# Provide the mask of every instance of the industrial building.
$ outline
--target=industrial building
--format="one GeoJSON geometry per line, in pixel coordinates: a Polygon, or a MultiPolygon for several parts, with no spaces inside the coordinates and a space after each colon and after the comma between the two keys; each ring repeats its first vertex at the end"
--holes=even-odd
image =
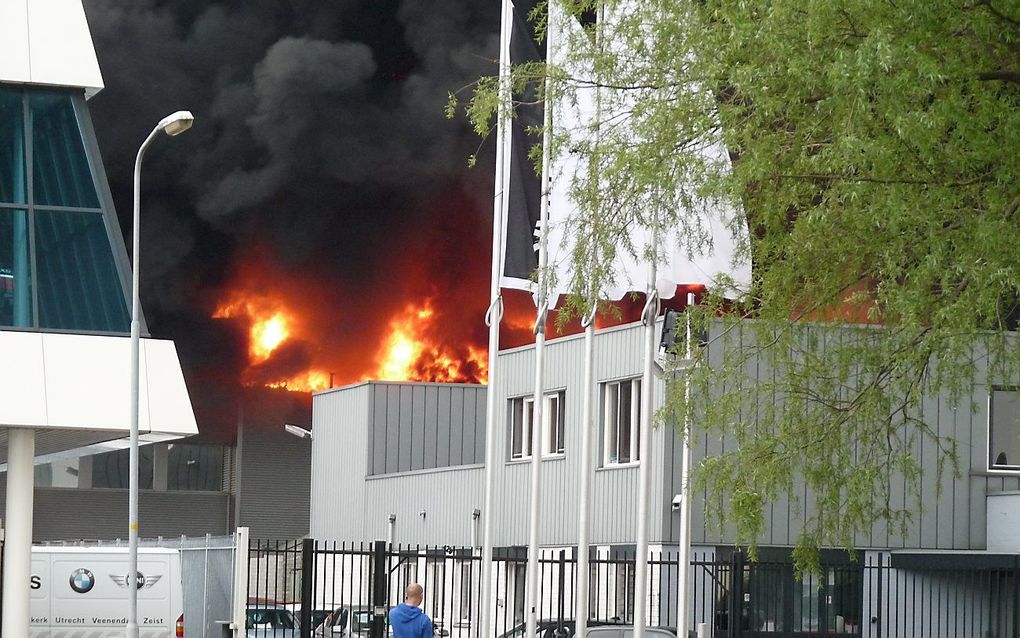
{"type": "MultiPolygon", "coordinates": [[[[895,615],[944,627],[931,635],[959,635],[960,619],[969,618],[968,630],[1011,631],[1016,560],[1020,547],[1020,470],[1006,461],[1015,456],[1020,405],[1015,381],[982,379],[972,390],[973,412],[966,397],[954,408],[945,396],[925,400],[923,419],[940,434],[955,437],[960,449],[960,474],[944,476],[941,490],[937,490],[934,443],[918,443],[922,469],[920,500],[911,499],[903,483],[893,495],[894,504],[914,511],[904,535],[879,523],[855,537],[856,561],[843,552],[824,551],[825,571],[821,581],[795,578],[790,553],[812,501],[777,501],[767,512],[767,534],[760,540],[760,558],[772,567],[768,571],[748,568],[745,598],[772,596],[758,608],[767,610],[751,624],[764,631],[816,631],[825,626],[839,634],[874,635],[869,619],[895,615]],[[982,570],[987,576],[962,585],[946,575],[962,569],[982,570]],[[911,589],[927,592],[928,602],[905,598],[911,589]]],[[[501,409],[492,430],[496,438],[494,545],[504,553],[522,550],[527,541],[529,467],[531,452],[525,434],[533,388],[534,346],[501,351],[496,387],[367,382],[314,395],[310,537],[358,542],[387,539],[398,544],[468,547],[480,545],[478,521],[484,515],[484,393],[496,392],[501,409]]],[[[596,424],[591,541],[599,552],[632,551],[636,527],[637,464],[651,462],[650,549],[668,554],[679,541],[679,516],[671,505],[680,488],[680,445],[672,429],[655,429],[650,450],[636,450],[640,369],[642,327],[636,323],[598,331],[595,344],[596,424]]],[[[548,556],[576,545],[579,484],[583,336],[567,336],[547,343],[547,413],[541,505],[541,542],[548,556]]],[[[692,541],[696,555],[726,561],[734,554],[732,530],[716,530],[704,517],[705,494],[693,495],[692,541]]],[[[693,444],[695,461],[725,449],[726,441],[703,435],[693,444]]],[[[695,611],[694,617],[710,623],[714,609],[695,611]]],[[[661,405],[664,387],[660,379],[655,387],[655,406],[661,405]]],[[[657,594],[659,601],[670,597],[664,589],[657,594]]],[[[671,617],[662,602],[664,623],[671,617]]]]}

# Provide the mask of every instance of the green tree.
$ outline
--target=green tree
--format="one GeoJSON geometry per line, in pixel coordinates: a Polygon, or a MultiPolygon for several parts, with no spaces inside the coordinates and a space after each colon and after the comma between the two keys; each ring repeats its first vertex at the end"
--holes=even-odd
{"type": "MultiPolygon", "coordinates": [[[[881,521],[904,529],[918,502],[897,505],[890,500],[890,477],[903,476],[916,492],[919,467],[914,452],[920,438],[938,442],[940,470],[957,471],[955,440],[941,437],[921,413],[922,397],[943,393],[967,405],[972,384],[983,378],[1018,378],[1020,355],[1015,333],[1020,272],[1020,7],[1010,0],[647,0],[553,0],[575,17],[601,10],[603,19],[566,39],[567,54],[555,66],[523,65],[512,72],[515,92],[548,76],[556,109],[568,114],[581,92],[596,89],[598,114],[580,126],[556,129],[555,153],[582,155],[584,169],[573,176],[573,193],[583,213],[572,226],[575,248],[572,311],[580,313],[615,276],[610,264],[619,251],[643,251],[626,240],[635,223],[677,234],[692,251],[709,248],[701,214],[706,202],[724,202],[743,212],[732,226],[753,264],[752,284],[732,301],[712,294],[695,319],[712,325],[721,354],[691,374],[695,390],[688,406],[679,383],[672,387],[660,419],[675,426],[689,409],[695,428],[740,443],[725,455],[709,457],[697,469],[697,480],[724,499],[707,503],[715,519],[725,518],[751,548],[765,527],[764,508],[803,478],[813,503],[795,555],[801,568],[815,568],[819,545],[853,547],[853,534],[881,521]],[[722,140],[730,162],[697,151],[709,140],[722,140]],[[762,361],[776,373],[763,380],[748,372],[750,361],[762,361]]],[[[478,83],[467,110],[480,134],[489,131],[501,101],[495,77],[478,83]]]]}

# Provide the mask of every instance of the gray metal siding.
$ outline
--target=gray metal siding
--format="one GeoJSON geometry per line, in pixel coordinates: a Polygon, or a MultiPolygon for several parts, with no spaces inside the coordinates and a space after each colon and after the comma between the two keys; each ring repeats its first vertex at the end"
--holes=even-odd
{"type": "MultiPolygon", "coordinates": [[[[427,384],[384,382],[371,382],[364,385],[370,394],[373,409],[364,425],[369,433],[367,457],[369,461],[366,476],[400,473],[479,463],[483,462],[484,434],[484,407],[480,418],[476,412],[478,404],[484,406],[485,387],[480,386],[453,384],[427,384]]],[[[347,392],[353,388],[343,388],[338,393],[347,392]]]]}
{"type": "MultiPolygon", "coordinates": [[[[105,489],[36,488],[34,501],[33,538],[36,542],[79,539],[112,540],[127,537],[128,490],[105,489]]],[[[174,537],[183,534],[190,536],[221,535],[228,533],[229,494],[213,492],[161,492],[142,490],[139,494],[140,535],[144,538],[161,536],[174,537]]],[[[4,506],[6,490],[6,474],[0,480],[0,509],[4,506]]]]}
{"type": "MultiPolygon", "coordinates": [[[[913,416],[921,419],[941,436],[951,436],[957,440],[960,463],[960,476],[955,478],[951,467],[946,470],[938,488],[937,463],[938,451],[935,442],[916,438],[912,452],[922,469],[917,493],[902,476],[891,477],[890,503],[893,508],[905,508],[914,514],[904,534],[880,521],[870,529],[855,535],[854,541],[858,548],[927,549],[984,549],[986,536],[986,498],[988,494],[1020,489],[1020,476],[987,473],[988,398],[990,387],[979,370],[979,378],[970,395],[962,398],[959,406],[953,406],[946,395],[924,397],[920,408],[913,416]]],[[[766,511],[766,533],[758,542],[767,545],[793,545],[816,504],[802,481],[796,483],[793,491],[796,501],[782,494],[766,511]]],[[[692,519],[692,538],[695,543],[730,544],[735,540],[732,529],[717,530],[705,521],[704,512],[706,493],[696,494],[692,519]]],[[[732,443],[725,439],[700,434],[693,449],[695,467],[706,455],[724,453],[732,443]]],[[[763,379],[775,374],[763,361],[749,362],[747,372],[751,378],[763,379]]],[[[680,445],[666,446],[666,455],[677,468],[680,462],[680,445]]],[[[679,490],[679,473],[675,471],[672,480],[666,484],[668,495],[679,490]]],[[[670,542],[678,539],[679,527],[667,524],[670,542]]],[[[717,362],[720,354],[716,347],[709,352],[709,363],[717,362]]],[[[746,338],[738,332],[736,338],[746,338]]]]}
{"type": "Polygon", "coordinates": [[[250,527],[252,538],[286,539],[302,537],[308,533],[310,500],[311,446],[309,441],[287,434],[281,426],[272,429],[258,428],[245,428],[242,439],[240,494],[240,525],[250,527]]]}
{"type": "MultiPolygon", "coordinates": [[[[941,491],[934,487],[937,451],[933,443],[918,441],[915,452],[922,468],[921,494],[912,496],[901,476],[893,481],[893,504],[916,511],[905,537],[881,523],[854,537],[859,548],[984,549],[987,494],[1020,489],[1020,475],[990,475],[986,470],[989,385],[982,379],[969,399],[954,407],[945,396],[925,398],[919,416],[943,435],[956,437],[959,445],[961,477],[944,476],[941,491]]],[[[368,473],[353,468],[344,482],[334,472],[330,489],[350,492],[345,501],[367,521],[364,527],[339,523],[312,527],[319,536],[366,541],[386,535],[385,521],[390,512],[398,515],[398,539],[412,542],[460,543],[472,509],[481,507],[485,471],[471,466],[447,472],[423,471],[364,480],[368,473]],[[424,521],[414,519],[422,509],[427,512],[424,521]]],[[[580,336],[551,340],[547,345],[546,389],[565,392],[566,455],[543,462],[541,544],[551,546],[576,543],[581,425],[583,340],[580,336]]],[[[421,430],[422,468],[483,461],[485,389],[423,384],[411,390],[409,438],[416,445],[421,430]]],[[[495,545],[519,545],[527,541],[530,463],[509,460],[509,399],[533,394],[535,349],[529,347],[500,352],[496,388],[495,465],[492,469],[495,488],[495,545]]],[[[600,544],[633,543],[636,528],[638,468],[599,468],[593,473],[592,542],[600,544]]],[[[680,446],[669,428],[653,431],[651,452],[650,539],[653,543],[677,542],[680,522],[669,506],[673,495],[680,491],[680,446]]],[[[375,446],[367,455],[379,469],[386,466],[387,411],[391,405],[400,410],[407,403],[387,401],[397,384],[373,384],[339,392],[362,395],[365,410],[345,410],[333,418],[362,423],[342,441],[348,446],[375,446]]],[[[641,373],[642,327],[634,325],[599,332],[596,337],[595,372],[596,383],[636,377],[641,373]]],[[[792,546],[814,504],[802,482],[794,487],[795,499],[782,495],[766,509],[767,532],[758,542],[767,545],[792,546]]],[[[735,538],[731,527],[719,531],[704,518],[705,492],[695,494],[692,515],[692,541],[701,545],[731,544],[735,538]]],[[[725,453],[733,442],[700,432],[693,438],[693,467],[707,455],[725,453]]],[[[777,373],[761,361],[749,360],[747,373],[751,379],[767,379],[777,373]]],[[[601,403],[597,402],[593,456],[601,463],[601,403]]],[[[333,423],[321,408],[327,395],[316,396],[316,423],[333,423]]],[[[656,405],[661,405],[665,385],[656,382],[656,405]]],[[[708,353],[709,362],[719,362],[720,351],[714,346],[708,353]]],[[[415,461],[409,461],[408,470],[419,469],[415,461]]],[[[316,433],[316,445],[328,442],[316,433]]],[[[749,338],[737,331],[734,338],[749,338]]]]}
{"type": "MultiPolygon", "coordinates": [[[[545,388],[549,391],[564,390],[565,452],[563,457],[543,461],[541,499],[541,544],[551,546],[576,544],[581,474],[579,444],[582,436],[583,370],[584,341],[581,335],[549,341],[546,347],[545,388]]],[[[497,382],[496,463],[494,477],[496,489],[495,545],[518,545],[527,542],[530,492],[530,462],[509,461],[509,400],[515,397],[530,396],[534,388],[534,348],[529,347],[500,352],[497,382]]],[[[595,470],[592,485],[591,541],[600,544],[633,543],[636,526],[639,469],[635,466],[599,468],[595,470]]],[[[594,372],[596,383],[639,377],[642,371],[642,328],[632,326],[602,331],[596,334],[594,372]]],[[[665,437],[673,434],[657,429],[652,434],[651,450],[641,456],[650,460],[650,542],[660,542],[671,496],[663,498],[664,473],[663,452],[665,437]]],[[[598,433],[601,429],[601,403],[598,390],[592,388],[593,398],[598,401],[594,412],[593,457],[601,466],[602,448],[598,433]]],[[[654,386],[655,404],[661,404],[664,385],[659,381],[654,386]]]]}
{"type": "MultiPolygon", "coordinates": [[[[362,385],[316,394],[313,399],[312,502],[317,505],[311,512],[310,535],[318,539],[335,540],[374,540],[387,538],[389,514],[397,514],[397,542],[420,544],[469,544],[472,511],[482,507],[484,473],[480,467],[435,468],[437,448],[449,449],[449,438],[437,446],[435,442],[441,398],[450,406],[451,388],[433,385],[367,383],[362,385]],[[372,477],[369,473],[369,458],[377,463],[387,457],[394,458],[405,450],[395,447],[392,453],[362,455],[360,451],[378,439],[378,432],[404,437],[407,454],[399,463],[433,466],[429,469],[372,477]],[[340,451],[345,449],[352,451],[349,463],[340,451]],[[386,429],[389,423],[403,424],[404,428],[386,429]]],[[[478,402],[473,394],[481,394],[484,406],[484,388],[465,388],[473,411],[478,402]]]]}
{"type": "Polygon", "coordinates": [[[471,544],[472,516],[473,509],[482,509],[484,496],[484,468],[476,466],[463,466],[456,468],[437,469],[382,477],[370,477],[359,486],[365,495],[362,508],[357,514],[362,521],[363,532],[356,540],[387,540],[389,514],[397,514],[395,539],[397,543],[419,545],[450,545],[467,546],[471,544]]]}
{"type": "Polygon", "coordinates": [[[385,413],[384,409],[380,411],[380,404],[385,405],[385,396],[373,395],[368,384],[318,394],[313,397],[313,433],[311,461],[312,475],[310,490],[312,507],[309,522],[309,536],[322,539],[352,540],[365,538],[362,513],[365,501],[365,481],[370,459],[376,459],[369,442],[378,442],[377,434],[385,428],[371,430],[367,427],[373,422],[373,413],[385,413]]]}

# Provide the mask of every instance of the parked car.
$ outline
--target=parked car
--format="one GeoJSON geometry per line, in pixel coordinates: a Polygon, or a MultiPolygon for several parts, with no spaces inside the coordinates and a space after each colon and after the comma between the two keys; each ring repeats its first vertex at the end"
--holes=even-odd
{"type": "MultiPolygon", "coordinates": [[[[317,610],[312,612],[313,637],[318,638],[368,638],[370,632],[374,614],[372,608],[367,606],[339,606],[333,609],[317,610]]],[[[434,635],[441,638],[445,638],[450,635],[449,631],[442,627],[442,622],[434,620],[434,635]]],[[[392,636],[393,632],[387,615],[385,620],[386,636],[392,636]]]]}
{"type": "Polygon", "coordinates": [[[349,617],[349,609],[344,607],[340,607],[333,609],[325,609],[315,610],[311,613],[313,632],[313,636],[318,637],[338,637],[343,636],[349,617]]]}
{"type": "MultiPolygon", "coordinates": [[[[556,619],[538,620],[536,634],[537,638],[573,638],[575,631],[575,621],[571,619],[560,620],[556,619]]],[[[526,633],[526,623],[521,623],[503,634],[498,638],[523,638],[526,633]]],[[[623,624],[619,619],[597,620],[592,619],[587,622],[589,627],[613,626],[623,624]]]]}
{"type": "Polygon", "coordinates": [[[299,625],[293,613],[283,606],[271,605],[266,606],[248,607],[246,611],[246,637],[251,638],[292,638],[299,635],[299,625]]]}
{"type": "MultiPolygon", "coordinates": [[[[589,629],[587,633],[587,638],[633,638],[633,626],[622,624],[614,626],[602,626],[589,629]]],[[[648,638],[677,638],[675,631],[670,628],[660,627],[645,627],[645,636],[648,638]]]]}
{"type": "MultiPolygon", "coordinates": [[[[332,609],[312,611],[313,636],[317,637],[338,638],[342,636],[348,638],[367,638],[370,633],[373,619],[373,611],[371,607],[365,606],[338,606],[332,609]]],[[[386,635],[392,636],[392,631],[386,618],[386,635]]]]}

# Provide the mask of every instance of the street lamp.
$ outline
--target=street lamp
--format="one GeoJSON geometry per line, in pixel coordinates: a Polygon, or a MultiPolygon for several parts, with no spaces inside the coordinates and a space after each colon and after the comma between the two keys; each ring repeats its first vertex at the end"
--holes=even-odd
{"type": "Polygon", "coordinates": [[[313,432],[303,427],[291,424],[285,424],[284,427],[285,431],[290,434],[299,438],[310,440],[313,438],[313,432]]]}
{"type": "Polygon", "coordinates": [[[128,620],[126,630],[127,638],[139,638],[137,597],[138,551],[138,491],[139,433],[139,370],[140,324],[139,279],[140,251],[140,181],[141,163],[146,149],[161,131],[172,137],[178,135],[191,128],[194,118],[190,111],[177,111],[161,120],[145,139],[138,151],[134,165],[132,281],[131,348],[131,399],[130,422],[129,475],[129,559],[127,580],[129,601],[128,620]]]}

